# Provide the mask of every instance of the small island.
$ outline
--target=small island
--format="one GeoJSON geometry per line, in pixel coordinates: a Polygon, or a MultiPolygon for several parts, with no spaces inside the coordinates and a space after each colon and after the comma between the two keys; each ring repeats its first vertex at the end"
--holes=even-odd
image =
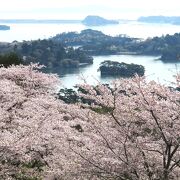
{"type": "Polygon", "coordinates": [[[10,30],[10,26],[4,25],[0,25],[0,30],[10,30]]]}
{"type": "Polygon", "coordinates": [[[145,70],[144,66],[136,64],[127,64],[123,62],[119,63],[119,62],[107,60],[108,61],[105,61],[100,64],[100,68],[99,69],[101,73],[101,76],[114,76],[127,77],[127,78],[135,76],[136,74],[140,76],[143,76],[145,71],[145,70]]]}
{"type": "Polygon", "coordinates": [[[98,16],[88,16],[81,22],[85,25],[90,26],[99,26],[111,24],[119,24],[119,22],[115,20],[108,20],[102,17],[98,16]]]}

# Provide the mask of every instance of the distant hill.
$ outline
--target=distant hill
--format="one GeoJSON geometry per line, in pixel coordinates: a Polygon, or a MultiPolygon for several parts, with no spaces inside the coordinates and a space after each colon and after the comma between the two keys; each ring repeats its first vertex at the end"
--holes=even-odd
{"type": "Polygon", "coordinates": [[[10,30],[10,26],[2,25],[0,25],[0,30],[10,30]]]}
{"type": "Polygon", "coordinates": [[[145,17],[143,16],[139,18],[138,19],[139,22],[154,23],[166,23],[171,24],[180,25],[180,16],[149,16],[145,17]]]}
{"type": "Polygon", "coordinates": [[[86,29],[79,32],[81,33],[75,32],[71,32],[58,34],[50,39],[54,40],[53,41],[61,43],[67,46],[79,46],[79,50],[80,49],[87,54],[92,56],[93,55],[109,55],[116,54],[121,52],[125,52],[129,46],[133,46],[131,45],[140,40],[136,38],[132,38],[124,35],[114,36],[112,36],[104,34],[100,31],[90,29],[86,29]]]}
{"type": "Polygon", "coordinates": [[[107,35],[104,34],[100,31],[89,29],[84,29],[86,30],[82,30],[80,33],[76,32],[70,32],[58,34],[56,36],[52,37],[52,40],[55,41],[62,43],[69,46],[80,46],[90,44],[96,44],[98,42],[99,44],[102,40],[103,42],[110,39],[111,41],[111,37],[107,35]]]}
{"type": "Polygon", "coordinates": [[[85,25],[90,26],[98,26],[103,25],[114,24],[118,24],[119,22],[115,20],[108,20],[99,16],[88,16],[81,22],[85,25]]]}

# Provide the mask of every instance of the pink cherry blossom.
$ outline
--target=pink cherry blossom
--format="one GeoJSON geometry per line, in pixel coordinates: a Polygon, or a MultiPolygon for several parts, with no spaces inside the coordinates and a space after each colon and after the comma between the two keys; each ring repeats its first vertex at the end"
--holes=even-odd
{"type": "MultiPolygon", "coordinates": [[[[130,79],[119,79],[109,86],[100,84],[96,87],[85,84],[80,86],[86,90],[86,94],[80,93],[79,96],[89,100],[89,104],[80,103],[74,104],[66,104],[60,100],[55,95],[60,82],[57,75],[47,74],[40,72],[41,66],[34,64],[27,66],[12,66],[8,68],[0,67],[0,169],[0,179],[14,179],[19,174],[24,174],[29,177],[37,176],[40,179],[95,179],[150,180],[161,179],[166,180],[173,179],[177,180],[180,179],[180,91],[152,81],[147,82],[145,77],[137,77],[130,79]],[[38,171],[37,167],[33,168],[28,168],[23,165],[34,161],[35,160],[42,163],[42,171],[38,171]]],[[[179,88],[179,73],[176,77],[176,82],[175,86],[179,88]]]]}

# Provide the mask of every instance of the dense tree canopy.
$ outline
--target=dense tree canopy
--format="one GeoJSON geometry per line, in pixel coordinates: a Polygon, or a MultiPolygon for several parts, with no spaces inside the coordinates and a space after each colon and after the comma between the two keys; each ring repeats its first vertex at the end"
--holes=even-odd
{"type": "MultiPolygon", "coordinates": [[[[0,140],[0,178],[3,179],[63,179],[109,179],[132,180],[168,180],[172,179],[179,180],[180,174],[180,92],[172,88],[167,87],[153,81],[149,82],[143,77],[136,77],[132,79],[119,79],[110,86],[100,84],[95,88],[87,84],[81,85],[81,88],[87,93],[78,93],[81,98],[91,100],[91,103],[66,104],[56,98],[57,86],[59,82],[58,76],[41,73],[39,70],[40,66],[32,64],[28,66],[12,66],[8,68],[0,67],[0,140]]],[[[180,87],[180,76],[178,73],[175,79],[174,86],[180,87]]]]}
{"type": "Polygon", "coordinates": [[[136,75],[136,74],[140,76],[143,76],[145,71],[145,70],[144,66],[136,64],[130,63],[132,64],[128,64],[123,62],[120,63],[116,61],[105,60],[107,61],[103,61],[100,65],[99,69],[101,72],[101,76],[113,76],[128,77],[132,77],[136,75]]]}
{"type": "Polygon", "coordinates": [[[23,63],[22,59],[15,53],[13,52],[12,52],[5,54],[1,54],[0,57],[0,64],[4,66],[5,67],[7,67],[14,64],[14,65],[18,65],[23,63]]]}
{"type": "MultiPolygon", "coordinates": [[[[67,119],[72,119],[68,114],[68,110],[67,106],[59,101],[57,101],[53,94],[55,93],[58,80],[56,76],[41,73],[41,72],[36,71],[41,67],[36,65],[24,66],[20,66],[13,66],[7,69],[2,67],[0,70],[0,105],[1,103],[0,112],[0,134],[1,138],[0,145],[0,165],[1,169],[0,174],[1,179],[6,179],[10,178],[15,179],[22,178],[26,179],[35,176],[40,178],[41,168],[49,167],[49,172],[60,170],[62,174],[65,164],[69,164],[65,154],[68,150],[63,148],[68,147],[68,139],[70,130],[76,131],[68,125],[67,119]],[[53,167],[57,163],[57,168],[53,167]]],[[[44,170],[44,176],[48,172],[44,170]]],[[[74,114],[74,121],[76,118],[74,114]]],[[[71,134],[75,134],[75,132],[71,134]]]]}
{"type": "MultiPolygon", "coordinates": [[[[180,119],[180,93],[165,86],[152,82],[154,81],[148,82],[144,78],[136,77],[137,78],[117,81],[112,89],[103,85],[99,85],[98,93],[90,86],[83,86],[84,89],[90,93],[81,95],[83,97],[94,101],[94,109],[100,109],[105,111],[97,111],[103,112],[98,119],[96,113],[91,119],[92,123],[96,118],[94,127],[99,135],[94,141],[95,146],[97,149],[93,151],[93,153],[89,155],[90,151],[85,151],[84,155],[92,164],[98,166],[92,168],[96,172],[101,172],[102,175],[122,179],[180,179],[180,133],[179,135],[180,129],[179,123],[180,119]],[[100,158],[92,158],[94,152],[98,153],[94,156],[98,156],[100,158]]],[[[180,76],[177,76],[177,86],[179,86],[180,76]]]]}

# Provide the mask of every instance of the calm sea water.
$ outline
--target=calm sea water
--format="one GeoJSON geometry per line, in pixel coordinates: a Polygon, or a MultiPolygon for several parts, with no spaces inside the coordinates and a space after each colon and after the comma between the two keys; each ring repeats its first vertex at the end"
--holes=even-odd
{"type": "Polygon", "coordinates": [[[31,24],[33,23],[25,24],[5,24],[10,26],[12,28],[8,31],[0,31],[0,41],[2,41],[11,42],[15,40],[19,41],[28,40],[41,39],[48,38],[55,35],[59,33],[66,32],[75,31],[80,32],[81,30],[89,28],[101,31],[109,35],[114,35],[125,34],[131,37],[148,38],[148,37],[159,36],[169,34],[173,34],[177,32],[180,32],[180,26],[167,24],[154,24],[142,23],[134,21],[130,22],[124,23],[121,23],[117,25],[111,25],[101,26],[91,27],[85,26],[82,24],[51,24],[53,23],[46,24],[31,24]]]}
{"type": "MultiPolygon", "coordinates": [[[[80,32],[81,30],[89,28],[101,31],[106,34],[113,35],[125,34],[131,37],[145,38],[164,35],[168,34],[172,34],[180,32],[180,26],[173,25],[167,24],[150,24],[135,22],[130,22],[126,23],[121,23],[117,25],[112,25],[93,27],[88,27],[81,24],[6,24],[11,26],[11,30],[7,31],[0,31],[0,41],[11,42],[15,40],[19,41],[28,40],[42,39],[51,37],[59,33],[65,32],[74,31],[80,32]]],[[[140,64],[145,66],[146,71],[145,75],[146,75],[148,79],[152,79],[163,83],[167,83],[173,80],[172,76],[176,73],[177,70],[180,70],[180,64],[165,64],[160,61],[157,61],[158,57],[150,56],[141,56],[119,55],[115,55],[113,56],[98,56],[94,57],[94,64],[88,66],[73,70],[68,70],[64,71],[56,70],[55,72],[59,74],[61,78],[62,85],[61,86],[70,88],[76,84],[82,82],[82,79],[84,79],[91,84],[95,84],[99,81],[105,83],[109,83],[114,79],[109,77],[107,78],[100,78],[100,72],[97,71],[101,62],[105,60],[110,60],[122,62],[140,64]]]]}
{"type": "Polygon", "coordinates": [[[107,83],[111,83],[111,81],[115,79],[111,77],[101,78],[100,73],[98,70],[100,63],[104,61],[105,60],[109,60],[121,62],[130,63],[140,64],[144,66],[145,68],[145,76],[146,76],[148,80],[154,80],[161,83],[168,85],[172,85],[171,84],[174,80],[173,75],[176,74],[177,70],[180,70],[180,64],[162,63],[162,61],[156,59],[160,58],[156,56],[147,56],[117,55],[112,55],[110,56],[94,56],[94,64],[88,66],[73,70],[72,69],[67,71],[62,72],[57,70],[56,73],[60,74],[62,86],[65,87],[71,88],[73,86],[77,84],[83,83],[85,81],[93,85],[97,84],[98,82],[107,83]]]}

